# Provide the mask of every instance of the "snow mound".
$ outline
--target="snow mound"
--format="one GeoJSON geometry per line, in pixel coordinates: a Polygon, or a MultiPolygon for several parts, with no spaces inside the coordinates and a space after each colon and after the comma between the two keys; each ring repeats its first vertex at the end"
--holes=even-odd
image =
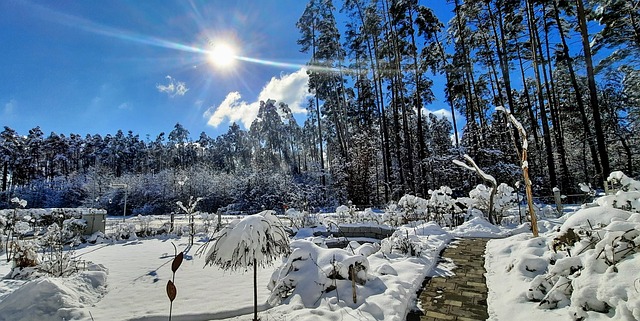
{"type": "Polygon", "coordinates": [[[431,221],[424,223],[417,226],[406,225],[398,228],[394,235],[402,235],[406,234],[411,235],[425,236],[436,235],[448,235],[449,233],[443,229],[436,222],[431,221]]]}
{"type": "Polygon", "coordinates": [[[640,215],[607,206],[599,206],[580,210],[568,217],[559,230],[552,230],[537,237],[521,234],[501,240],[490,241],[487,246],[487,282],[489,289],[489,314],[495,319],[540,319],[548,317],[550,311],[555,317],[564,315],[566,320],[640,320],[640,299],[638,271],[640,264],[640,215]]]}
{"type": "Polygon", "coordinates": [[[462,237],[498,237],[505,236],[506,232],[482,218],[476,217],[462,224],[451,231],[451,235],[462,237]]]}
{"type": "Polygon", "coordinates": [[[91,265],[88,271],[81,272],[73,277],[65,278],[42,278],[28,282],[4,298],[0,303],[0,321],[18,321],[65,320],[82,318],[87,316],[79,309],[91,306],[98,302],[106,292],[107,271],[104,267],[97,265],[91,265]]]}
{"type": "Polygon", "coordinates": [[[365,256],[352,253],[343,249],[324,249],[307,240],[296,240],[291,243],[292,253],[287,257],[284,265],[274,271],[268,287],[272,292],[270,303],[275,305],[294,295],[300,295],[299,301],[306,307],[314,307],[323,294],[335,290],[346,293],[350,292],[351,284],[350,266],[355,267],[356,271],[356,280],[363,286],[368,278],[369,263],[365,256]]]}
{"type": "Polygon", "coordinates": [[[570,228],[583,227],[588,228],[590,223],[592,227],[607,225],[614,220],[628,220],[632,213],[626,211],[604,206],[599,206],[580,210],[568,217],[561,227],[561,231],[566,231],[570,228]]]}

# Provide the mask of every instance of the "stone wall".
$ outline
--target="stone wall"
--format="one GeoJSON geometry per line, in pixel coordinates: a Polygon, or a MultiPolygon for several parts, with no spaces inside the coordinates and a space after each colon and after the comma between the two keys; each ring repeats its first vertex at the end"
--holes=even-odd
{"type": "Polygon", "coordinates": [[[340,225],[338,231],[322,232],[313,233],[317,236],[327,236],[331,235],[335,237],[342,237],[353,238],[357,237],[364,238],[369,238],[381,240],[390,236],[395,232],[395,229],[387,226],[372,226],[350,225],[340,225]]]}

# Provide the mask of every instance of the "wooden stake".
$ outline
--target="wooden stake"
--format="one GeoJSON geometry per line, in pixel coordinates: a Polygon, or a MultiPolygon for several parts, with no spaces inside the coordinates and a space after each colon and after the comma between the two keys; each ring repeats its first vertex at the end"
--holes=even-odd
{"type": "MultiPolygon", "coordinates": [[[[528,166],[523,167],[523,174],[525,182],[525,189],[527,198],[528,206],[529,213],[531,217],[531,226],[532,232],[534,237],[538,237],[539,234],[537,222],[537,217],[533,205],[533,199],[531,182],[529,178],[528,166]]],[[[527,164],[527,149],[523,149],[522,158],[522,164],[527,164]]]]}
{"type": "Polygon", "coordinates": [[[353,302],[356,303],[358,303],[357,302],[356,281],[355,280],[356,275],[355,270],[355,265],[350,265],[350,267],[349,267],[352,283],[352,288],[353,302]]]}

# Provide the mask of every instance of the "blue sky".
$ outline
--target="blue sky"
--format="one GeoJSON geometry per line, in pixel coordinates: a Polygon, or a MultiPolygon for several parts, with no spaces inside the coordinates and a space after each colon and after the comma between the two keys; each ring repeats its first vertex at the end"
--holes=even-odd
{"type": "Polygon", "coordinates": [[[306,75],[300,68],[309,60],[309,56],[300,52],[296,40],[300,37],[295,25],[307,2],[302,0],[255,1],[251,0],[177,1],[19,1],[9,0],[0,2],[0,73],[3,77],[0,87],[0,126],[9,126],[25,136],[32,127],[40,126],[47,136],[52,131],[61,134],[113,134],[120,129],[153,139],[161,132],[169,133],[178,121],[196,138],[202,130],[213,138],[226,131],[231,120],[248,125],[254,117],[258,101],[270,98],[285,102],[303,118],[306,75]],[[232,69],[222,70],[211,65],[205,52],[218,42],[230,42],[236,47],[238,56],[249,58],[237,61],[232,69]]]}

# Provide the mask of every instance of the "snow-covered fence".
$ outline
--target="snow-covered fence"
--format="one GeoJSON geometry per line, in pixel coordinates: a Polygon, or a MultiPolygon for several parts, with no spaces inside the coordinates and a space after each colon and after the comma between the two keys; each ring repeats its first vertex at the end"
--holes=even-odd
{"type": "MultiPolygon", "coordinates": [[[[171,215],[140,215],[132,217],[128,217],[123,224],[121,217],[108,217],[106,221],[106,235],[127,234],[133,232],[139,237],[151,236],[161,234],[190,235],[192,227],[190,220],[190,215],[184,214],[173,214],[173,221],[174,228],[171,231],[171,215]]],[[[218,222],[218,213],[212,213],[198,212],[192,214],[193,220],[193,229],[196,234],[201,233],[209,233],[224,227],[231,220],[245,217],[237,215],[220,215],[220,225],[218,222]]]]}

